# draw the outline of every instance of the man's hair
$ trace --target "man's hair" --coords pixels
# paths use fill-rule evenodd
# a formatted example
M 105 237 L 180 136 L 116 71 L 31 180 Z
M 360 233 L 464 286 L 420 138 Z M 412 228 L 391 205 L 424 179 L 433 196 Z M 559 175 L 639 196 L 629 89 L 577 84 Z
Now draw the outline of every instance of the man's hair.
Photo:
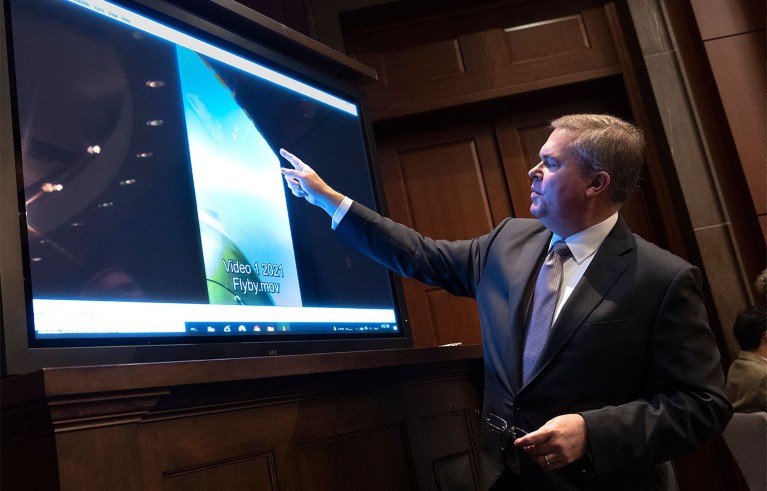
M 765 307 L 751 307 L 738 314 L 733 327 L 733 333 L 742 350 L 747 351 L 751 351 L 756 350 L 759 346 L 762 338 L 767 330 L 767 319 Z
M 637 187 L 641 172 L 645 142 L 642 132 L 632 124 L 614 116 L 599 114 L 575 114 L 561 117 L 551 122 L 551 128 L 564 130 L 573 134 L 568 148 L 579 158 L 580 172 L 584 176 L 604 170 L 610 177 L 610 198 L 612 202 L 620 204 L 625 202 L 634 188 Z

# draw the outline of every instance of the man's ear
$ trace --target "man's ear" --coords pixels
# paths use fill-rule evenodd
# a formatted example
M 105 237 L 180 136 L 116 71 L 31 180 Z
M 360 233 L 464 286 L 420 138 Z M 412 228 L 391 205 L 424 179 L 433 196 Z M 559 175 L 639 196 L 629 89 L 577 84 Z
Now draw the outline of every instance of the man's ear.
M 596 197 L 600 195 L 604 195 L 608 194 L 608 189 L 611 179 L 608 173 L 604 171 L 598 171 L 593 177 L 586 190 L 586 196 L 590 198 Z

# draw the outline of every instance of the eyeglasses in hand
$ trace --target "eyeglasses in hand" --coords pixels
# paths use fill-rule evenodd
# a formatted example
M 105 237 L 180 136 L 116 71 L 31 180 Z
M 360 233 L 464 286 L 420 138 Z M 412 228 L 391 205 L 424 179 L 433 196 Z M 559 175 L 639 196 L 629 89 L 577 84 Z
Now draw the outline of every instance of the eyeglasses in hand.
M 491 412 L 486 417 L 482 417 L 481 413 L 477 410 L 473 410 L 473 416 L 481 419 L 483 425 L 493 432 L 504 436 L 504 445 L 510 438 L 517 439 L 527 435 L 528 432 L 516 426 L 509 426 L 508 422 L 503 418 Z M 450 404 L 452 414 L 459 416 L 464 416 L 455 410 L 452 404 Z

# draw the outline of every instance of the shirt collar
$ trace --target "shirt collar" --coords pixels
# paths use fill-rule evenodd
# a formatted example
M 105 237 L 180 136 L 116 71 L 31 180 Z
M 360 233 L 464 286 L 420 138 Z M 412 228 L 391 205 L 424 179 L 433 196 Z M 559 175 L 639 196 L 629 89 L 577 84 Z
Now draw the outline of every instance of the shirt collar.
M 567 244 L 571 252 L 573 259 L 579 264 L 588 258 L 593 255 L 616 224 L 618 220 L 618 211 L 605 220 L 570 236 L 566 240 L 554 233 L 548 248 L 558 241 L 564 240 Z

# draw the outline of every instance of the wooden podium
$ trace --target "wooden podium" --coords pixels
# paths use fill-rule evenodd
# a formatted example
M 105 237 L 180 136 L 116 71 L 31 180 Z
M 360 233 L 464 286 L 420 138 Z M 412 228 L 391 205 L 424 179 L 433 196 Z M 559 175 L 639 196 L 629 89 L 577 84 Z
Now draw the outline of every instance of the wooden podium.
M 480 346 L 451 347 L 125 365 L 48 369 L 2 380 L 2 489 L 123 490 L 208 490 L 215 489 L 313 490 L 476 489 L 478 481 L 477 440 L 481 399 L 482 353 Z

